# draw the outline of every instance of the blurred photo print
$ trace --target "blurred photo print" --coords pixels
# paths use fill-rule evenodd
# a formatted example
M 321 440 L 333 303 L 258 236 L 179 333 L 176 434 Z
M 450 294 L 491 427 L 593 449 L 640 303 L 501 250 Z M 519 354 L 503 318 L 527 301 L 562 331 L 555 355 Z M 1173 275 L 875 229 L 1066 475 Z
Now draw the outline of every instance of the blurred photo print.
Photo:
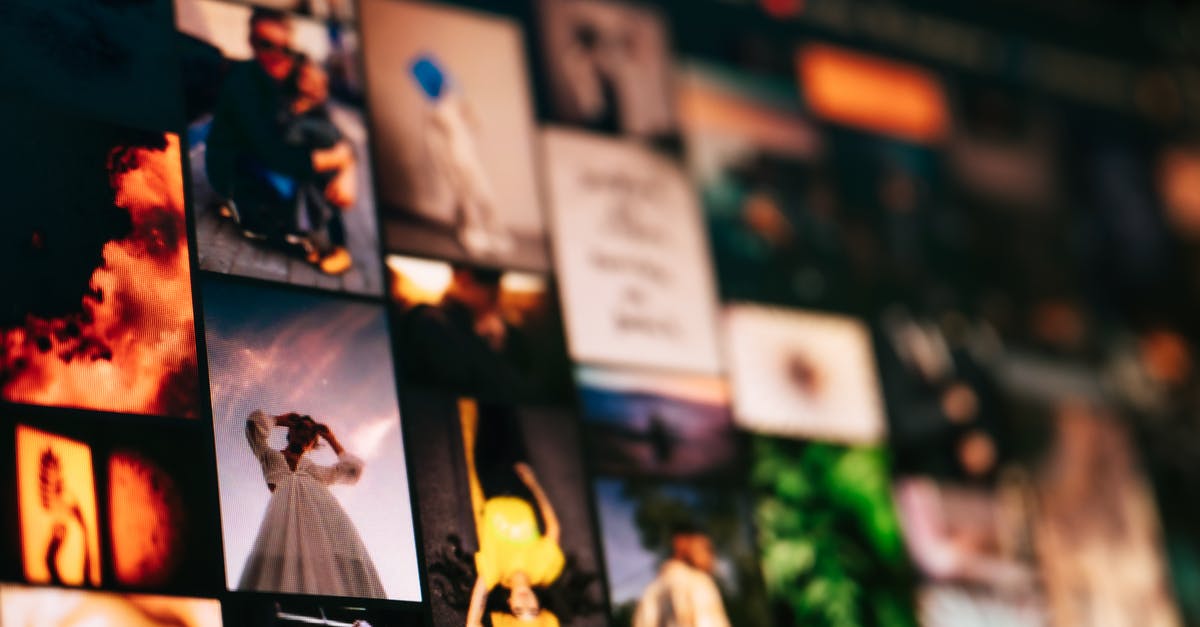
M 577 370 L 576 377 L 587 439 L 596 473 L 618 476 L 628 473 L 677 478 L 720 477 L 737 471 L 738 439 L 732 419 L 728 386 L 723 379 L 711 376 L 664 374 L 584 366 Z
M 877 351 L 888 410 L 890 443 L 897 475 L 892 488 L 908 552 L 920 578 L 919 611 L 924 625 L 1048 624 L 1044 591 L 1039 579 L 1032 528 L 1035 509 L 1031 472 L 1020 464 L 1013 445 L 1016 440 L 1010 399 L 1003 388 L 997 361 L 1001 354 L 990 325 L 948 312 L 936 318 L 915 315 L 902 307 L 892 307 L 882 316 Z
M 570 404 L 573 396 L 569 361 L 562 337 L 562 325 L 554 283 L 549 275 L 510 271 L 394 255 L 387 258 L 392 298 L 397 310 L 394 327 L 400 367 L 405 384 L 492 401 L 512 402 L 522 400 Z
M 216 600 L 129 594 L 121 594 L 12 586 L 0 586 L 0 623 L 7 627 L 222 627 L 221 604 Z
M 882 394 L 879 385 L 869 329 L 861 321 L 845 316 L 748 304 L 733 304 L 724 310 L 725 339 L 734 397 L 734 414 L 739 426 L 749 430 L 783 436 L 865 444 L 880 443 L 886 432 Z
M 380 294 L 382 281 L 363 97 L 363 83 L 359 68 L 359 37 L 353 28 L 336 20 L 323 21 L 285 11 L 286 2 L 236 3 L 213 0 L 176 0 L 176 9 L 184 103 L 188 122 L 188 145 L 200 269 L 353 293 Z
M 355 0 L 229 0 L 249 5 L 299 14 L 319 19 L 346 23 L 355 21 Z
M 0 112 L 8 122 L 0 132 L 6 144 L 22 156 L 3 171 L 11 191 L 0 236 L 0 261 L 6 269 L 0 277 L 0 401 L 188 418 L 197 416 L 198 380 L 179 138 L 172 134 L 121 127 L 79 118 L 53 109 L 9 102 L 0 103 Z
M 577 370 L 586 439 L 596 477 L 593 482 L 608 573 L 613 625 L 644 627 L 663 625 L 769 625 L 769 615 L 755 550 L 751 503 L 747 497 L 741 443 L 731 418 L 728 387 L 724 380 L 713 376 L 659 373 L 588 366 Z
M 689 61 L 680 67 L 678 102 L 689 170 L 702 200 L 722 300 L 748 300 L 798 306 L 835 305 L 844 300 L 846 255 L 832 189 L 820 174 L 821 139 L 815 126 L 801 114 L 795 86 L 784 79 L 747 74 L 732 67 Z
M 545 270 L 548 265 L 535 164 L 533 116 L 521 26 L 507 19 L 433 4 L 390 0 L 366 0 L 361 4 L 366 74 L 371 86 L 370 103 L 381 208 L 388 251 L 528 270 Z
M 544 129 L 542 139 L 547 166 L 557 270 L 560 276 L 568 344 L 576 361 L 713 374 L 719 369 L 714 286 L 709 251 L 700 211 L 686 175 L 672 160 L 642 145 L 560 127 Z
M 214 555 L 217 548 L 216 513 L 208 503 L 212 485 L 205 473 L 212 467 L 204 446 L 189 446 L 199 432 L 194 423 L 160 423 L 124 431 L 92 418 L 18 420 L 14 431 L 0 439 L 0 448 L 14 447 L 16 466 L 15 508 L 20 539 L 20 555 L 12 555 L 4 572 L 32 584 L 206 594 L 219 587 L 221 565 Z
M 541 13 L 543 53 L 552 109 L 556 120 L 597 132 L 651 138 L 666 135 L 675 130 L 669 38 L 665 21 L 654 9 L 632 3 L 602 0 L 539 0 L 538 8 Z
M 762 570 L 777 624 L 871 624 L 895 627 L 914 627 L 918 624 L 913 599 L 915 581 L 905 553 L 904 537 L 891 497 L 888 453 L 875 445 L 848 445 L 757 436 L 753 443 L 751 478 Z
M 211 278 L 203 287 L 227 581 L 231 590 L 420 601 L 410 497 L 386 317 L 382 306 L 267 288 L 227 284 Z
M 1162 547 L 1162 530 L 1151 492 L 1129 430 L 1111 410 L 1095 399 L 1067 396 L 1053 400 L 1046 409 L 1049 429 L 1048 449 L 1034 461 L 1037 511 L 1034 524 L 1034 536 L 1052 624 L 1083 624 L 1105 620 L 1168 627 L 1182 624 L 1176 610 Z
M 584 466 L 578 454 L 579 436 L 576 420 L 562 409 L 491 403 L 410 389 L 405 392 L 405 412 L 410 417 L 410 435 L 422 444 L 413 452 L 415 465 L 425 470 L 415 478 L 434 622 L 437 627 L 526 624 L 600 627 L 605 624 L 604 596 Z
M 735 625 L 764 626 L 771 624 L 755 552 L 750 505 L 743 491 L 733 486 L 627 478 L 596 478 L 595 485 L 599 520 L 602 530 L 612 605 L 611 624 L 622 627 L 655 627 L 659 625 L 705 625 L 715 627 Z

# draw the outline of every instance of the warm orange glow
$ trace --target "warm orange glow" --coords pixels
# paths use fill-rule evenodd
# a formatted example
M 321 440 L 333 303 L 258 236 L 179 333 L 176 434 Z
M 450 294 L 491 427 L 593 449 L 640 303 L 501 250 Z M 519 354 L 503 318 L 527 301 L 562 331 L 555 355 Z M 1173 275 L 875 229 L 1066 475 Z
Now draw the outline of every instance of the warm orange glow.
M 756 145 L 773 152 L 803 157 L 810 156 L 819 149 L 819 140 L 813 129 L 794 114 L 785 111 L 775 110 L 749 99 L 732 94 L 729 89 L 714 85 L 700 77 L 689 76 L 677 94 L 677 103 L 681 124 L 686 128 L 725 133 L 753 141 Z
M 387 265 L 392 275 L 391 289 L 393 298 L 402 302 L 407 306 L 422 304 L 435 304 L 440 301 L 450 285 L 453 273 L 450 264 L 443 262 L 411 258 L 393 255 L 388 257 Z
M 451 286 L 453 279 L 453 269 L 450 263 L 392 255 L 387 258 L 387 265 L 391 274 L 391 297 L 406 307 L 439 303 Z M 505 319 L 516 325 L 529 313 L 539 309 L 544 305 L 547 286 L 545 278 L 535 274 L 516 272 L 506 272 L 501 276 L 499 306 Z
M 0 623 L 18 627 L 221 627 L 221 605 L 216 600 L 142 595 L 129 595 L 49 588 L 2 586 L 0 590 Z
M 33 583 L 45 584 L 54 582 L 53 568 L 62 584 L 75 586 L 87 584 L 98 586 L 101 582 L 101 570 L 96 500 L 90 447 L 80 442 L 24 426 L 18 426 L 16 432 L 19 505 L 23 560 L 26 579 Z
M 1179 149 L 1167 150 L 1160 161 L 1159 184 L 1168 216 L 1175 227 L 1190 237 L 1200 236 L 1200 150 Z
M 931 72 L 909 65 L 822 44 L 812 44 L 801 49 L 798 56 L 799 77 L 806 102 L 814 113 L 831 121 L 920 143 L 936 142 L 946 135 L 949 119 L 945 97 L 941 84 Z
M 133 229 L 127 237 L 107 243 L 103 250 L 104 264 L 92 274 L 90 286 L 100 297 L 83 299 L 83 315 L 51 320 L 29 319 L 24 327 L 0 331 L 3 352 L 16 367 L 0 393 L 1 397 L 19 402 L 190 417 L 195 415 L 197 399 L 195 344 L 179 138 L 168 133 L 166 150 L 116 148 L 108 164 L 117 204 L 131 213 Z M 82 333 L 60 333 L 67 326 L 82 328 Z
M 113 554 L 113 564 L 117 580 L 124 585 L 143 587 L 161 586 L 167 583 L 176 570 L 182 550 L 182 530 L 185 523 L 183 504 L 174 479 L 151 461 L 134 452 L 117 452 L 109 458 L 109 493 L 108 506 Z

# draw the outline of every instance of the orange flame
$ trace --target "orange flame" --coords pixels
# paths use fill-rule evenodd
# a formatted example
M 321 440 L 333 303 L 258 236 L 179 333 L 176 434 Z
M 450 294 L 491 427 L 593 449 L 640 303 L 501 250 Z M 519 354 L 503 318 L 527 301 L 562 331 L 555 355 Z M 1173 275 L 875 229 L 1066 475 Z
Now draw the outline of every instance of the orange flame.
M 108 242 L 103 249 L 104 264 L 91 275 L 91 294 L 83 299 L 83 314 L 51 319 L 28 318 L 24 327 L 0 330 L 0 355 L 6 355 L 7 363 L 0 371 L 0 397 L 17 402 L 161 415 L 195 417 L 198 398 L 196 356 L 179 137 L 168 133 L 166 149 L 118 147 L 111 152 L 108 166 L 117 206 L 129 211 L 133 228 L 126 237 Z

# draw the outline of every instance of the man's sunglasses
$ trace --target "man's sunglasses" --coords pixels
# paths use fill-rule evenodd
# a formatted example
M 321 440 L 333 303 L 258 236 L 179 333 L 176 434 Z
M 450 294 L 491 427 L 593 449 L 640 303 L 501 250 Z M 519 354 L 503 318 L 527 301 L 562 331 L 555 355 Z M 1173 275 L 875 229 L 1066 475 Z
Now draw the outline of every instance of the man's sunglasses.
M 288 45 L 278 43 L 262 37 L 256 36 L 252 36 L 250 40 L 250 44 L 253 49 L 260 52 L 273 52 L 290 54 L 292 51 Z

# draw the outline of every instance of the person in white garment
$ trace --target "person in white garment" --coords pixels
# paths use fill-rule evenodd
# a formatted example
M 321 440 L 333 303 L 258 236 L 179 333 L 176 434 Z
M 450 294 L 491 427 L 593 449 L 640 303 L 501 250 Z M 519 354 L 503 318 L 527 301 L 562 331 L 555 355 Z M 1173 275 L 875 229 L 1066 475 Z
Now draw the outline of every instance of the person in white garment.
M 488 173 L 480 157 L 476 141 L 480 128 L 479 121 L 461 89 L 432 57 L 420 57 L 413 65 L 414 78 L 418 81 L 427 99 L 426 121 L 424 139 L 434 170 L 449 191 L 457 213 L 457 236 L 462 247 L 473 256 L 493 256 L 511 253 L 515 246 L 514 239 L 501 222 L 496 202 L 496 195 Z
M 328 426 L 319 423 L 309 416 L 291 413 L 271 417 L 260 411 L 254 411 L 246 422 L 247 441 L 261 465 L 264 479 L 271 494 L 262 523 L 238 585 L 238 589 L 284 593 L 385 599 L 385 593 L 374 565 L 351 520 L 327 486 L 334 484 L 355 484 L 360 477 L 365 463 L 344 449 Z M 332 466 L 319 465 L 306 456 L 322 439 L 333 449 L 339 460 Z M 287 445 L 280 451 L 268 446 L 268 433 L 275 427 L 287 428 Z
M 657 577 L 644 591 L 634 614 L 633 627 L 731 627 L 720 593 L 713 576 L 716 560 L 711 538 L 693 526 L 680 526 L 672 532 L 672 555 L 662 566 Z

